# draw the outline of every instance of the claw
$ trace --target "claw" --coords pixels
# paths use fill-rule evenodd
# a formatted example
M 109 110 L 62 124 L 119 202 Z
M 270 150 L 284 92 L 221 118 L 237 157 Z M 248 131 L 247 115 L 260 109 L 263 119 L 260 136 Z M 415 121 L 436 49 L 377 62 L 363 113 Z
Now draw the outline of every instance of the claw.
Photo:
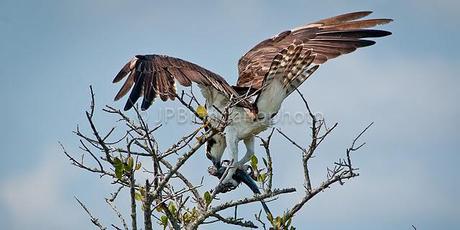
M 231 178 L 225 178 L 219 186 L 218 185 L 217 191 L 221 193 L 225 193 L 233 190 L 236 189 L 241 182 L 241 181 L 236 180 L 234 176 Z M 227 168 L 226 166 L 221 166 L 223 167 L 218 168 L 214 165 L 208 167 L 208 173 L 220 179 L 221 179 Z
M 252 167 L 250 165 L 242 164 L 240 165 L 238 165 L 238 169 L 239 169 L 244 172 L 247 172 L 250 168 L 252 171 Z
M 235 189 L 238 185 L 242 182 L 248 186 L 254 194 L 260 194 L 260 191 L 255 182 L 249 175 L 252 175 L 253 173 L 248 174 L 247 170 L 249 169 L 253 171 L 252 167 L 248 166 L 244 172 L 241 168 L 237 168 L 237 169 L 232 177 L 232 181 L 236 183 L 236 186 L 232 183 L 229 184 L 223 183 L 219 186 L 217 191 L 221 193 L 225 193 Z M 223 166 L 219 168 L 218 168 L 213 165 L 209 167 L 208 166 L 208 171 L 211 175 L 215 176 L 220 179 L 223 175 L 225 172 L 227 168 L 227 166 Z M 267 215 L 271 215 L 271 213 L 268 207 L 265 202 L 262 200 L 261 201 L 263 208 Z
M 247 174 L 248 175 L 254 180 L 257 180 L 257 176 L 256 173 L 253 168 L 249 165 L 248 166 L 246 171 L 245 171 Z
M 225 193 L 233 190 L 237 188 L 239 184 L 238 182 L 233 179 L 229 179 L 227 182 L 223 181 L 217 189 L 217 191 L 221 193 Z

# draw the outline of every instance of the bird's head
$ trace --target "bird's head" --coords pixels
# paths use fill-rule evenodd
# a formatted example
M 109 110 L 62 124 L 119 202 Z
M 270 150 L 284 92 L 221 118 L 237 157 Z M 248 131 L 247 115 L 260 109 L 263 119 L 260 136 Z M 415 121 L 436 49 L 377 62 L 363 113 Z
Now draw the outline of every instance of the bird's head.
M 220 168 L 221 166 L 221 159 L 224 152 L 226 146 L 225 137 L 221 134 L 216 134 L 206 142 L 206 157 L 210 160 L 211 160 L 213 164 L 216 168 Z

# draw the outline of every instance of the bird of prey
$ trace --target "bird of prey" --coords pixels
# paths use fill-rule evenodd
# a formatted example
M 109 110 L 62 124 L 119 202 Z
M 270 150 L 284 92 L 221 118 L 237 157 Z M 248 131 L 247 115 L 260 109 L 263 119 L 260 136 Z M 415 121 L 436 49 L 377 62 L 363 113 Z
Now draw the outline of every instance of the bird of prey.
M 235 105 L 229 109 L 230 123 L 225 127 L 224 131 L 215 135 L 207 142 L 206 155 L 217 169 L 222 167 L 221 162 L 224 151 L 228 148 L 231 154 L 230 169 L 223 180 L 223 184 L 236 187 L 240 181 L 236 181 L 234 175 L 238 169 L 244 170 L 244 166 L 254 153 L 254 139 L 256 135 L 270 127 L 272 118 L 277 114 L 283 101 L 323 64 L 327 61 L 341 55 L 350 53 L 359 48 L 374 45 L 375 41 L 367 39 L 387 36 L 392 33 L 384 30 L 369 29 L 375 26 L 390 23 L 392 19 L 362 19 L 371 14 L 370 10 L 339 15 L 282 32 L 259 43 L 239 59 L 238 66 L 239 76 L 235 86 L 231 86 L 223 77 L 196 64 L 178 58 L 162 55 L 137 55 L 126 64 L 115 77 L 113 83 L 119 82 L 126 77 L 127 78 L 114 100 L 119 100 L 131 90 L 124 109 L 129 110 L 142 97 L 141 109 L 146 110 L 158 96 L 162 101 L 173 100 L 177 97 L 175 82 L 187 87 L 194 83 L 198 85 L 206 101 L 205 104 L 211 121 L 221 119 L 223 111 L 229 103 L 236 100 Z M 238 145 L 240 141 L 244 142 L 246 149 L 245 155 L 240 159 Z

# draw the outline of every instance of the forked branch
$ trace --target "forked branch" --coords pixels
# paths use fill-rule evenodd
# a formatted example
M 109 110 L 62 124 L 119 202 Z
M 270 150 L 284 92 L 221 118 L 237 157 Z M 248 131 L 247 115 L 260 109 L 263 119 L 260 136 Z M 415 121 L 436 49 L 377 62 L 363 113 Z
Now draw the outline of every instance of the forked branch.
M 332 131 L 337 127 L 337 123 L 328 128 L 324 119 L 313 114 L 304 96 L 299 92 L 311 120 L 309 145 L 304 146 L 279 129 L 273 128 L 266 138 L 258 137 L 265 154 L 262 159 L 265 167 L 259 169 L 256 158 L 251 163 L 254 176 L 262 190 L 260 194 L 233 200 L 218 199 L 219 193 L 217 188 L 211 191 L 200 191 L 204 181 L 194 182 L 180 171 L 213 135 L 224 131 L 229 122 L 229 109 L 241 100 L 247 100 L 250 96 L 234 99 L 222 112 L 222 119 L 217 122 L 218 127 L 210 127 L 207 117 L 200 117 L 194 107 L 200 104 L 192 92 L 183 93 L 175 98 L 195 116 L 195 122 L 199 127 L 191 132 L 180 137 L 177 142 L 161 152 L 155 136 L 161 125 L 150 128 L 144 117 L 135 106 L 133 119 L 124 112 L 109 106 L 102 108 L 106 115 L 115 116 L 118 125 L 105 131 L 100 130 L 95 121 L 96 108 L 95 97 L 92 87 L 90 87 L 91 98 L 89 110 L 84 113 L 90 129 L 90 134 L 84 133 L 78 126 L 75 131 L 82 153 L 77 157 L 70 153 L 60 144 L 64 153 L 73 165 L 90 173 L 110 178 L 112 184 L 116 186 L 115 191 L 105 200 L 121 222 L 122 228 L 110 224 L 116 229 L 158 229 L 154 226 L 172 229 L 197 229 L 200 225 L 218 222 L 248 228 L 254 228 L 271 226 L 272 229 L 285 229 L 291 226 L 292 217 L 302 209 L 309 200 L 335 183 L 343 184 L 345 180 L 359 175 L 352 161 L 352 153 L 360 149 L 366 143 L 359 143 L 360 138 L 370 127 L 372 123 L 355 137 L 351 145 L 346 150 L 346 155 L 334 162 L 333 167 L 327 170 L 327 176 L 319 185 L 313 185 L 310 176 L 310 159 L 315 155 L 318 148 Z M 273 188 L 273 169 L 277 165 L 272 159 L 271 141 L 275 134 L 275 130 L 300 152 L 304 175 L 305 196 L 283 213 L 274 213 L 280 216 L 267 215 L 269 224 L 265 223 L 261 212 L 251 220 L 251 216 L 238 217 L 236 209 L 246 205 L 268 199 L 275 200 L 280 196 L 295 193 L 295 188 Z M 120 192 L 125 188 L 130 192 L 127 198 L 130 202 L 130 218 L 124 218 L 115 203 L 121 197 Z M 92 223 L 99 229 L 107 229 L 89 211 L 87 207 L 77 199 L 77 201 L 88 214 Z M 226 217 L 222 211 L 235 209 L 234 216 Z M 142 215 L 138 213 L 138 207 L 142 207 Z M 138 221 L 141 215 L 144 221 Z M 116 132 L 122 129 L 123 133 Z

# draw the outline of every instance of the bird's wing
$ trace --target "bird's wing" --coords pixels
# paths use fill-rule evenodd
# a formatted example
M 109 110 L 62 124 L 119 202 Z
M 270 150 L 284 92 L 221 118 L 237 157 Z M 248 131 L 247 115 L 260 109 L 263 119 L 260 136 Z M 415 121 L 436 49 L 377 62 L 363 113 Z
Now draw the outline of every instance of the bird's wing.
M 272 38 L 267 39 L 259 43 L 249 51 L 240 59 L 238 64 L 239 76 L 237 83 L 237 87 L 250 87 L 256 89 L 262 88 L 264 79 L 267 74 L 276 55 L 280 53 L 291 45 L 297 43 L 302 43 L 303 49 L 301 55 L 311 51 L 309 55 L 314 56 L 313 64 L 321 64 L 335 57 L 352 52 L 358 48 L 372 45 L 376 43 L 371 40 L 366 40 L 362 38 L 382 37 L 392 34 L 388 31 L 367 29 L 378 25 L 389 23 L 392 19 L 368 19 L 364 20 L 360 19 L 372 13 L 368 11 L 357 12 L 349 13 L 321 20 L 307 25 L 283 32 Z
M 179 82 L 182 86 L 191 86 L 192 83 L 196 83 L 201 87 L 208 87 L 224 95 L 229 98 L 238 96 L 238 93 L 220 76 L 204 68 L 190 62 L 177 58 L 161 55 L 137 55 L 126 64 L 114 78 L 113 83 L 118 82 L 128 76 L 124 84 L 115 97 L 115 100 L 118 100 L 124 96 L 131 90 L 131 92 L 123 110 L 129 110 L 142 95 L 143 99 L 141 106 L 141 110 L 146 110 L 153 102 L 156 97 L 160 97 L 164 101 L 169 99 L 174 100 L 177 95 L 176 92 L 175 81 Z M 241 106 L 250 108 L 251 104 L 244 100 L 240 102 Z

